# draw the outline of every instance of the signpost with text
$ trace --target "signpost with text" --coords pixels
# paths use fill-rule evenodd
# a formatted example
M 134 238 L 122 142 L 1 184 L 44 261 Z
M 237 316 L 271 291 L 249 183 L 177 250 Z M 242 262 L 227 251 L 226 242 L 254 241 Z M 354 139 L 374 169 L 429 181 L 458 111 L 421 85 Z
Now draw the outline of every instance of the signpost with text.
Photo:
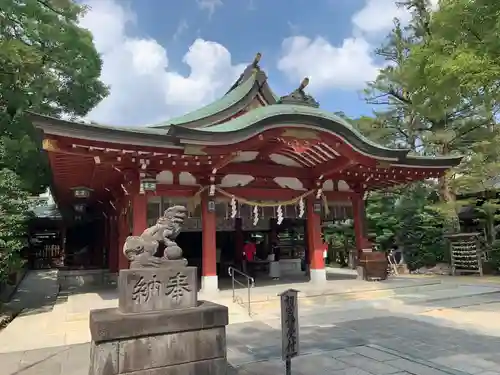
M 281 314 L 282 352 L 282 358 L 285 362 L 286 370 L 286 375 L 291 375 L 291 359 L 299 354 L 299 332 L 298 309 L 298 291 L 293 289 L 289 289 L 280 294 Z

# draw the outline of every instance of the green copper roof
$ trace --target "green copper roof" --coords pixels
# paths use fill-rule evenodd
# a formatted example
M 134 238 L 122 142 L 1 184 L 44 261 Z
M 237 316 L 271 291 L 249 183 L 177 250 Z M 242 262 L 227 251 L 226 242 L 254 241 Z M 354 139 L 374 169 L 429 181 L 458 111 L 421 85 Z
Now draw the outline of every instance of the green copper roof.
M 89 130 L 93 129 L 98 130 L 108 130 L 114 132 L 124 132 L 140 134 L 163 135 L 167 134 L 167 129 L 158 129 L 146 127 L 130 126 L 118 126 L 101 124 L 93 122 L 83 121 L 73 121 L 35 113 L 27 111 L 28 117 L 33 121 L 41 121 L 67 126 L 76 129 L 80 128 Z
M 213 146 L 235 144 L 270 129 L 278 127 L 288 128 L 292 127 L 313 129 L 321 131 L 327 131 L 337 135 L 344 139 L 353 147 L 367 155 L 371 155 L 377 158 L 396 161 L 406 164 L 417 165 L 442 166 L 446 167 L 458 165 L 462 157 L 458 156 L 438 157 L 416 157 L 408 154 L 410 150 L 406 149 L 393 149 L 377 144 L 362 134 L 347 121 L 336 115 L 317 108 L 304 105 L 284 104 L 276 104 L 257 108 L 239 117 L 224 123 L 204 128 L 188 128 L 181 126 L 172 126 L 169 130 L 168 134 L 185 144 L 194 143 L 200 143 Z
M 329 120 L 346 128 L 362 141 L 380 149 L 393 150 L 393 149 L 379 145 L 366 137 L 350 124 L 339 116 L 333 114 L 317 108 L 302 105 L 280 104 L 276 104 L 257 108 L 235 119 L 224 123 L 201 129 L 195 131 L 215 133 L 220 133 L 237 132 L 250 127 L 254 124 L 278 115 L 303 115 L 317 117 Z
M 107 142 L 129 144 L 158 147 L 179 147 L 176 139 L 168 135 L 167 129 L 156 129 L 140 127 L 124 127 L 108 126 L 94 123 L 90 123 L 69 121 L 33 113 L 27 113 L 28 117 L 35 127 L 47 134 L 51 134 L 61 136 L 65 136 L 78 139 L 79 138 Z
M 171 119 L 160 124 L 154 125 L 149 127 L 156 128 L 164 128 L 173 125 L 177 125 L 191 122 L 214 115 L 224 110 L 229 108 L 240 101 L 244 96 L 248 94 L 253 87 L 255 82 L 257 72 L 254 72 L 251 77 L 236 87 L 218 100 L 199 109 L 178 117 Z
M 396 161 L 406 165 L 439 167 L 448 168 L 459 164 L 463 157 L 457 156 L 427 157 L 410 155 L 409 150 L 401 149 L 392 149 L 378 144 L 369 139 L 343 118 L 315 107 L 298 104 L 274 104 L 256 108 L 232 120 L 216 125 L 196 128 L 173 124 L 166 129 L 135 127 L 114 127 L 90 123 L 72 122 L 32 113 L 28 114 L 36 127 L 40 129 L 45 133 L 66 136 L 76 138 L 94 139 L 104 142 L 144 145 L 156 147 L 169 147 L 180 148 L 187 144 L 196 144 L 216 146 L 233 145 L 255 136 L 273 128 L 302 128 L 329 132 L 338 136 L 360 152 L 378 159 Z

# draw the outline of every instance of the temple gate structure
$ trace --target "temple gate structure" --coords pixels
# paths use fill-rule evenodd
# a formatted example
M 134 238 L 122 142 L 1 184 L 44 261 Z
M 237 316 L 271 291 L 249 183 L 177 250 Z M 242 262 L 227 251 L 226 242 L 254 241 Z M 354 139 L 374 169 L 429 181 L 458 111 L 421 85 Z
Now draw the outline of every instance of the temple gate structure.
M 438 177 L 460 162 L 461 157 L 426 157 L 409 155 L 409 150 L 385 148 L 366 138 L 344 119 L 319 108 L 319 103 L 305 91 L 308 79 L 289 95 L 277 97 L 269 87 L 267 77 L 259 66 L 260 53 L 224 96 L 215 102 L 178 118 L 171 119 L 162 124 L 146 127 L 122 127 L 70 121 L 31 114 L 32 123 L 42 132 L 42 145 L 48 156 L 53 176 L 53 193 L 63 214 L 77 220 L 93 214 L 101 219 L 101 243 L 91 256 L 97 263 L 113 272 L 130 266 L 120 250 L 127 236 L 141 234 L 165 208 L 173 204 L 185 204 L 190 212 L 185 224 L 186 237 L 181 233 L 178 240 L 189 259 L 191 248 L 199 247 L 199 254 L 190 256 L 201 263 L 202 289 L 209 291 L 217 290 L 217 232 L 231 232 L 230 251 L 236 260 L 241 254 L 245 231 L 257 229 L 270 231 L 275 241 L 279 237 L 280 229 L 289 220 L 301 222 L 304 228 L 300 245 L 285 245 L 293 248 L 282 257 L 284 262 L 291 262 L 300 256 L 296 248 L 302 246 L 306 253 L 312 282 L 320 283 L 326 280 L 321 231 L 322 220 L 353 219 L 358 259 L 371 249 L 365 226 L 365 196 L 368 191 L 384 189 L 418 180 Z

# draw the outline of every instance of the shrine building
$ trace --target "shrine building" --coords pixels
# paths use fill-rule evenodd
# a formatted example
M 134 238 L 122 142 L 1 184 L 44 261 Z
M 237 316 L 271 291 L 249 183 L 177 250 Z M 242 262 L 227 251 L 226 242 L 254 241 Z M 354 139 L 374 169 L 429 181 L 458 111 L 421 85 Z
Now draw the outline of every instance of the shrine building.
M 224 96 L 215 102 L 185 115 L 154 126 L 142 127 L 107 126 L 94 123 L 74 122 L 34 114 L 30 115 L 34 126 L 41 131 L 43 148 L 48 156 L 53 177 L 52 193 L 68 226 L 64 242 L 66 267 L 106 269 L 113 273 L 130 266 L 121 249 L 127 236 L 140 234 L 157 219 L 168 206 L 181 203 L 189 208 L 189 218 L 177 240 L 190 264 L 200 266 L 202 290 L 218 290 L 218 275 L 227 275 L 227 265 L 236 264 L 241 257 L 245 239 L 252 235 L 260 241 L 264 257 L 271 243 L 279 243 L 283 272 L 300 272 L 301 257 L 305 255 L 311 281 L 319 284 L 326 280 L 321 232 L 323 221 L 353 220 L 357 259 L 367 257 L 371 250 L 364 222 L 364 198 L 366 193 L 429 178 L 437 178 L 460 162 L 461 157 L 426 157 L 409 155 L 409 150 L 387 148 L 370 141 L 344 119 L 321 109 L 318 102 L 304 91 L 308 82 L 307 78 L 292 94 L 279 97 L 271 90 L 265 73 L 259 67 L 260 53 Z

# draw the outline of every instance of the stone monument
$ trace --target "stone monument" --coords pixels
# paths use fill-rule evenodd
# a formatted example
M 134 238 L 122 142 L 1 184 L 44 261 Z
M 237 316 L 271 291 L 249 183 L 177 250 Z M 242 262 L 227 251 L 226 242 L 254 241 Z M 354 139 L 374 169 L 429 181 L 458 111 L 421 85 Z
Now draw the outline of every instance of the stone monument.
M 139 236 L 131 236 L 126 239 L 123 249 L 124 253 L 131 262 L 130 269 L 120 271 L 118 282 L 119 307 L 90 311 L 91 357 L 89 375 L 116 375 L 120 374 L 139 375 L 225 375 L 227 369 L 225 328 L 228 323 L 228 307 L 205 301 L 198 301 L 197 297 L 198 293 L 196 267 L 187 267 L 187 260 L 182 257 L 182 251 L 175 241 L 186 216 L 186 208 L 182 206 L 175 206 L 166 210 L 154 226 L 147 229 Z

